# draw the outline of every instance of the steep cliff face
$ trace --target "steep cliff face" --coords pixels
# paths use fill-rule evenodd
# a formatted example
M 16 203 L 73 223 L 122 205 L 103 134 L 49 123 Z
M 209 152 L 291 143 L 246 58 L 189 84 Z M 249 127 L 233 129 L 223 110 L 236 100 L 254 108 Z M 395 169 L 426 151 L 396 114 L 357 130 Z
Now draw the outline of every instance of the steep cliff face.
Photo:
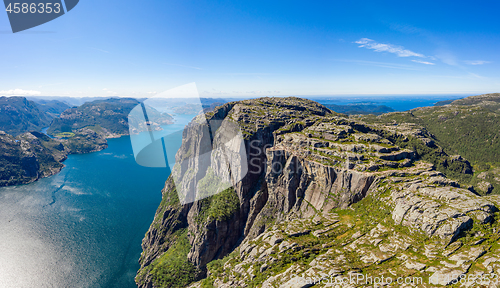
M 453 161 L 434 142 L 426 130 L 414 125 L 371 125 L 343 117 L 312 101 L 295 98 L 264 98 L 226 104 L 207 115 L 207 124 L 198 119 L 185 130 L 182 146 L 175 158 L 179 163 L 190 157 L 181 168 L 195 178 L 204 164 L 192 157 L 206 153 L 206 141 L 218 142 L 218 132 L 207 134 L 201 131 L 214 120 L 230 119 L 242 128 L 249 173 L 233 187 L 213 196 L 184 205 L 180 205 L 173 179 L 169 178 L 163 191 L 163 199 L 152 224 L 143 241 L 143 253 L 140 260 L 141 268 L 136 279 L 139 287 L 183 287 L 195 279 L 208 278 L 195 285 L 238 286 L 281 285 L 290 275 L 291 263 L 297 262 L 295 268 L 297 273 L 317 266 L 312 260 L 333 246 L 341 247 L 347 243 L 344 237 L 352 231 L 354 240 L 365 234 L 369 226 L 375 229 L 364 241 L 371 241 L 383 232 L 385 237 L 394 232 L 391 237 L 406 239 L 410 230 L 431 242 L 445 247 L 476 224 L 486 225 L 494 219 L 497 210 L 494 202 L 477 196 L 435 170 L 432 164 L 421 160 L 424 153 L 440 155 L 443 159 Z M 185 257 L 195 274 L 192 278 L 174 283 L 165 280 L 177 274 L 163 274 L 179 237 L 187 237 L 190 245 Z M 343 268 L 345 272 L 382 261 L 378 258 L 379 252 L 373 252 L 363 245 L 351 247 L 359 258 L 366 256 L 367 262 L 355 261 Z M 352 213 L 334 211 L 351 211 L 357 208 L 360 220 L 356 222 Z M 225 126 L 214 126 L 211 131 L 220 131 Z M 198 183 L 205 183 L 207 176 L 201 175 Z M 185 181 L 176 185 L 192 185 L 193 181 Z M 310 248 L 303 254 L 304 244 Z M 221 165 L 216 161 L 209 165 Z M 223 179 L 228 175 L 216 175 Z
M 291 120 L 300 120 L 313 116 L 322 116 L 332 114 L 328 109 L 312 101 L 295 98 L 280 99 L 264 98 L 257 101 L 243 101 L 235 103 L 228 103 L 207 114 L 207 124 L 199 123 L 188 126 L 184 132 L 182 145 L 176 156 L 177 163 L 189 157 L 183 170 L 192 170 L 194 174 L 201 170 L 198 156 L 207 152 L 206 141 L 203 137 L 213 137 L 217 140 L 216 133 L 212 136 L 203 132 L 210 123 L 215 123 L 219 120 L 230 119 L 238 124 L 243 133 L 249 171 L 230 193 L 223 193 L 188 205 L 175 207 L 170 205 L 160 207 L 157 212 L 154 223 L 158 223 L 160 219 L 168 219 L 172 214 L 179 215 L 178 221 L 187 224 L 189 242 L 192 246 L 187 258 L 200 269 L 202 275 L 208 262 L 226 255 L 233 250 L 236 245 L 250 233 L 256 234 L 266 226 L 262 224 L 257 228 L 252 224 L 267 201 L 268 195 L 265 173 L 267 161 L 265 148 L 274 146 L 274 137 L 273 132 L 283 127 Z M 148 266 L 151 262 L 144 259 L 152 259 L 151 255 L 159 254 L 169 249 L 171 232 L 158 236 L 159 231 L 153 223 L 143 242 L 143 256 L 141 260 L 142 268 L 138 275 L 143 275 L 147 270 L 153 268 Z M 175 187 L 170 178 L 164 190 L 171 198 L 176 198 Z M 225 217 L 213 217 L 206 211 L 216 211 Z M 138 280 L 138 284 L 147 287 L 153 283 Z M 217 205 L 225 202 L 232 203 L 236 201 L 237 205 Z M 210 129 L 214 132 L 220 128 L 215 125 Z M 184 182 L 177 185 L 189 185 L 193 182 Z M 185 226 L 177 226 L 176 229 L 165 228 L 169 230 L 181 229 Z M 180 209 L 188 213 L 179 213 Z M 157 240 L 151 239 L 154 234 Z M 220 165 L 215 161 L 213 165 Z

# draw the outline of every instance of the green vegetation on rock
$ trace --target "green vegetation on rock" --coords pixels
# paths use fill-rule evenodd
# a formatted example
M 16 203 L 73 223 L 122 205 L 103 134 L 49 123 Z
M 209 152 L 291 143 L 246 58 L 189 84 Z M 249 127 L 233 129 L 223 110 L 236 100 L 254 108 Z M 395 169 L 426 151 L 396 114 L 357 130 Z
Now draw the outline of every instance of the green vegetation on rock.
M 206 221 L 222 221 L 229 220 L 234 213 L 239 209 L 239 198 L 235 192 L 233 186 L 221 192 L 217 193 L 212 196 L 203 199 L 199 201 L 202 208 L 200 212 L 197 216 L 197 220 L 200 224 Z
M 437 168 L 448 176 L 458 180 L 465 184 L 477 186 L 484 180 L 476 178 L 481 172 L 486 172 L 488 180 L 493 184 L 494 188 L 487 191 L 483 191 L 476 189 L 478 193 L 500 193 L 500 136 L 500 94 L 488 94 L 456 100 L 445 106 L 419 108 L 404 112 L 385 114 L 377 117 L 364 115 L 363 120 L 370 123 L 390 123 L 394 125 L 405 123 L 413 123 L 424 128 L 432 135 L 433 139 L 442 149 L 446 155 L 460 155 L 471 162 L 474 173 L 460 173 L 465 167 L 458 161 L 451 161 L 442 157 L 442 153 L 428 154 L 423 158 L 435 164 Z
M 61 162 L 66 159 L 66 154 L 62 145 L 57 141 L 51 139 L 45 135 L 35 132 L 22 134 L 16 137 L 0 132 L 0 186 L 7 186 L 31 183 L 41 178 L 53 175 L 61 170 L 63 166 Z
M 54 135 L 55 137 L 62 138 L 70 138 L 76 135 L 74 134 L 76 133 L 70 132 L 61 132 L 63 133 L 58 133 Z
M 163 254 L 148 266 L 148 270 L 144 271 L 143 275 L 139 274 L 136 279 L 136 281 L 141 282 L 142 278 L 147 272 L 151 275 L 153 275 L 152 280 L 154 287 L 161 287 L 178 288 L 185 287 L 196 279 L 197 270 L 195 266 L 187 260 L 187 255 L 191 247 L 187 237 L 187 229 L 177 230 L 175 235 L 176 239 L 175 243 L 168 251 Z

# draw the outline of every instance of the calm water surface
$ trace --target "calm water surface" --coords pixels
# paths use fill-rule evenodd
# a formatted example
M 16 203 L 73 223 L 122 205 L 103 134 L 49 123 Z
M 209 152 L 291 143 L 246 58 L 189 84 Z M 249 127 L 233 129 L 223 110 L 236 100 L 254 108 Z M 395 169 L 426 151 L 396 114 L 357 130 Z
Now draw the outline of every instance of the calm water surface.
M 59 174 L 28 185 L 0 188 L 0 287 L 113 287 L 120 288 L 135 287 L 134 277 L 139 267 L 138 260 L 142 251 L 140 244 L 153 218 L 161 199 L 161 190 L 170 172 L 168 168 L 144 168 L 135 163 L 129 137 L 123 137 L 116 139 L 109 139 L 109 148 L 99 152 L 82 155 L 72 155 L 63 163 L 67 166 Z M 171 137 L 167 147 L 169 162 L 173 162 L 174 156 L 181 143 L 181 134 L 177 133 L 178 137 Z M 176 117 L 178 123 L 164 127 L 172 132 L 181 130 L 193 115 Z

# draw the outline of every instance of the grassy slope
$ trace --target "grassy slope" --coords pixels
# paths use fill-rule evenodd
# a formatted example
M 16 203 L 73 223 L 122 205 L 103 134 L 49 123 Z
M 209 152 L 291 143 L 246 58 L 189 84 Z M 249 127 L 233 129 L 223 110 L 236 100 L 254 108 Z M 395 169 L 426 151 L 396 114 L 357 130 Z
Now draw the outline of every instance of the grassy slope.
M 489 180 L 493 185 L 500 186 L 500 182 L 494 179 L 500 166 L 500 103 L 500 95 L 492 101 L 490 96 L 488 103 L 478 104 L 482 102 L 471 97 L 454 101 L 451 105 L 436 107 L 417 108 L 407 112 L 385 114 L 377 117 L 372 115 L 363 117 L 365 122 L 380 123 L 414 123 L 423 126 L 434 136 L 437 143 L 447 154 L 452 155 L 458 154 L 470 161 L 474 169 L 474 176 L 469 179 L 458 179 L 465 183 L 475 185 L 484 180 Z M 493 171 L 484 179 L 477 178 L 480 172 Z M 500 189 L 495 187 L 493 193 L 500 193 Z

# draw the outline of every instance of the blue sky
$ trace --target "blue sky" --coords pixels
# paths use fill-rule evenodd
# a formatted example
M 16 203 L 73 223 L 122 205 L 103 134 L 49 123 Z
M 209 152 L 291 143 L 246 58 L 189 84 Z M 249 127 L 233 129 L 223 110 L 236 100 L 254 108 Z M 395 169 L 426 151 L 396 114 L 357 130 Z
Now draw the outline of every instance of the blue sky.
M 0 95 L 93 96 L 122 96 L 143 97 L 191 82 L 196 82 L 200 95 L 207 97 L 314 95 L 390 94 L 476 94 L 500 91 L 499 49 L 500 45 L 500 4 L 495 1 L 482 1 L 480 5 L 457 1 L 383 1 L 384 5 L 369 1 L 177 1 L 82 0 L 73 10 L 56 20 L 23 32 L 11 34 L 6 12 L 0 14 Z

